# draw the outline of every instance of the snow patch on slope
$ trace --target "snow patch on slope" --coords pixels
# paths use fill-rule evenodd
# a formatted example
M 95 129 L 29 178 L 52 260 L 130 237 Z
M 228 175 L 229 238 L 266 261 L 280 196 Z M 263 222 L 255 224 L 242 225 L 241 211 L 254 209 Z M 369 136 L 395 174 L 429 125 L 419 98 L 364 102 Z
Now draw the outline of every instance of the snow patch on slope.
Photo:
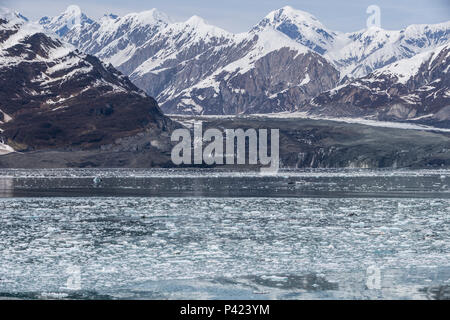
M 132 76 L 142 76 L 150 72 L 156 74 L 161 72 L 164 68 L 161 68 L 164 62 L 171 60 L 177 59 L 179 53 L 202 42 L 206 44 L 216 41 L 226 42 L 230 45 L 235 43 L 239 37 L 222 29 L 209 24 L 204 20 L 197 16 L 193 16 L 185 22 L 181 22 L 170 24 L 160 30 L 156 36 L 148 41 L 143 47 L 150 46 L 152 42 L 165 41 L 165 48 L 159 51 L 154 55 L 142 63 L 132 72 Z M 135 52 L 126 53 L 126 57 L 131 57 Z M 216 50 L 220 50 L 220 46 L 216 46 Z
M 440 51 L 446 47 L 445 45 L 432 50 L 418 54 L 411 58 L 407 59 L 403 59 L 398 61 L 379 69 L 374 72 L 374 76 L 377 77 L 385 75 L 396 77 L 398 78 L 398 83 L 405 84 L 414 76 L 417 74 L 422 65 L 430 60 L 429 63 L 431 64 L 434 58 L 436 58 L 435 53 Z
M 230 64 L 221 70 L 216 71 L 216 75 L 223 71 L 230 72 L 238 71 L 239 74 L 244 74 L 254 67 L 254 63 L 271 52 L 276 51 L 282 48 L 287 48 L 295 50 L 298 55 L 310 52 L 310 50 L 289 38 L 284 34 L 272 28 L 267 28 L 255 34 L 258 38 L 256 43 L 246 56 Z
M 0 155 L 3 155 L 15 152 L 15 150 L 11 147 L 3 142 L 0 142 Z

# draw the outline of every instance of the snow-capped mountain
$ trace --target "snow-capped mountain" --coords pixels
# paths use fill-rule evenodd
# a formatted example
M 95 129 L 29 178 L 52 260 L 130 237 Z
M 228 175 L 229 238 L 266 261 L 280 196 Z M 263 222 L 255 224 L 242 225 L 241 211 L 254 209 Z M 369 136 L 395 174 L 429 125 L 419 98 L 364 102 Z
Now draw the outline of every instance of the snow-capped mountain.
M 75 28 L 68 32 L 64 39 L 84 52 L 95 55 L 107 63 L 111 63 L 117 67 L 124 63 L 135 55 L 135 51 L 150 40 L 163 28 L 169 24 L 170 20 L 166 15 L 154 9 L 138 13 L 132 13 L 122 17 L 111 14 L 105 15 L 97 22 L 82 28 L 81 35 L 78 35 L 77 29 Z
M 128 78 L 112 67 L 104 64 L 97 58 L 80 52 L 71 45 L 63 43 L 59 38 L 43 30 L 39 25 L 27 22 L 18 15 L 9 11 L 1 10 L 0 18 L 0 149 L 15 150 L 34 150 L 50 148 L 64 148 L 87 149 L 113 144 L 118 139 L 135 135 L 153 129 L 160 133 L 170 120 L 163 116 L 155 101 L 130 82 Z
M 105 61 L 110 62 L 130 77 L 133 82 L 149 94 L 156 97 L 165 112 L 214 114 L 252 112 L 269 112 L 289 110 L 299 103 L 335 86 L 339 77 L 338 73 L 332 65 L 317 53 L 320 44 L 312 45 L 312 36 L 309 45 L 290 38 L 270 24 L 280 20 L 272 13 L 249 32 L 241 34 L 233 34 L 209 24 L 200 17 L 194 16 L 184 22 L 170 23 L 168 19 L 140 19 L 141 24 L 124 23 L 137 14 L 114 19 L 104 18 L 99 22 L 88 26 L 81 34 L 89 39 L 73 37 L 70 31 L 64 38 L 82 50 L 96 55 Z M 326 38 L 325 30 L 315 18 L 310 17 L 317 36 Z M 300 19 L 300 15 L 291 8 L 289 13 L 292 19 Z M 151 29 L 140 34 L 136 30 L 141 28 Z M 285 25 L 277 25 L 284 30 L 288 30 Z M 130 31 L 140 36 L 131 37 Z M 284 57 L 278 62 L 278 53 Z M 153 8 L 153 15 L 160 14 Z M 281 76 L 276 78 L 275 73 Z M 289 72 L 283 72 L 286 68 Z
M 337 42 L 341 40 L 342 36 L 340 33 L 329 30 L 314 16 L 304 11 L 294 9 L 290 6 L 286 6 L 270 13 L 257 24 L 253 29 L 253 31 L 259 31 L 267 29 L 274 29 L 283 33 L 290 38 L 320 54 L 324 54 L 335 47 Z
M 436 49 L 419 54 L 411 58 L 401 60 L 379 69 L 364 77 L 360 78 L 321 94 L 310 102 L 308 110 L 314 113 L 337 116 L 370 116 L 379 120 L 414 120 L 424 122 L 437 122 L 450 121 L 450 45 L 447 44 Z
M 450 22 L 431 25 L 412 25 L 400 31 L 390 31 L 374 27 L 358 32 L 346 34 L 346 39 L 341 38 L 341 46 L 337 46 L 325 54 L 326 58 L 334 62 L 341 72 L 341 77 L 354 78 L 362 77 L 377 69 L 381 68 L 392 63 L 406 58 L 410 58 L 420 53 L 432 50 L 450 42 Z
M 129 14 L 123 17 L 112 18 L 106 15 L 98 22 L 84 29 L 81 38 L 75 33 L 69 32 L 65 39 L 85 52 L 95 55 L 107 63 L 111 63 L 130 77 L 132 81 L 152 96 L 157 97 L 158 101 L 164 102 L 165 95 L 162 91 L 177 93 L 195 84 L 214 71 L 223 64 L 223 59 L 227 59 L 231 52 L 236 46 L 235 35 L 208 24 L 201 17 L 194 16 L 184 22 L 172 23 L 166 16 L 155 9 L 146 12 Z M 203 59 L 208 60 L 201 64 L 197 63 Z
M 303 45 L 321 54 L 338 68 L 343 79 L 356 78 L 364 76 L 377 69 L 399 60 L 412 57 L 417 54 L 431 50 L 450 42 L 450 22 L 431 25 L 412 25 L 400 31 L 392 31 L 374 27 L 351 33 L 343 33 L 330 30 L 311 14 L 287 6 L 268 14 L 254 29 L 274 28 Z
M 194 85 L 213 72 L 233 56 L 232 49 L 239 51 L 236 38 L 234 35 L 214 26 L 207 24 L 201 17 L 193 16 L 185 22 L 176 23 L 168 25 L 138 49 L 134 56 L 119 66 L 120 70 L 130 75 L 130 79 L 159 100 L 162 104 L 169 98 L 185 89 Z
M 46 16 L 41 18 L 38 23 L 44 27 L 44 28 L 53 32 L 60 36 L 64 36 L 70 31 L 76 31 L 79 37 L 80 35 L 80 30 L 94 23 L 94 21 L 86 16 L 81 10 L 78 6 L 71 5 L 60 15 L 56 17 L 50 18 Z
M 83 51 L 95 55 L 106 62 L 111 63 L 130 78 L 135 84 L 157 99 L 166 112 L 185 113 L 222 114 L 276 112 L 296 109 L 310 99 L 340 84 L 345 84 L 391 64 L 438 48 L 450 42 L 450 22 L 432 25 L 412 25 L 399 32 L 373 28 L 351 33 L 343 33 L 330 30 L 311 14 L 287 6 L 270 13 L 248 32 L 240 34 L 233 34 L 209 24 L 195 16 L 184 22 L 172 23 L 169 18 L 155 9 L 146 12 L 127 15 L 123 17 L 105 16 L 99 22 L 80 24 L 73 27 L 62 37 Z M 63 14 L 50 21 L 64 21 Z
M 294 110 L 295 106 L 325 90 L 334 87 L 339 79 L 339 73 L 332 65 L 319 55 L 273 29 L 264 29 L 262 30 L 253 30 L 243 38 L 244 40 L 236 45 L 235 55 L 211 74 L 196 84 L 171 97 L 167 98 L 163 105 L 163 109 L 171 113 L 230 114 L 253 113 L 265 113 Z

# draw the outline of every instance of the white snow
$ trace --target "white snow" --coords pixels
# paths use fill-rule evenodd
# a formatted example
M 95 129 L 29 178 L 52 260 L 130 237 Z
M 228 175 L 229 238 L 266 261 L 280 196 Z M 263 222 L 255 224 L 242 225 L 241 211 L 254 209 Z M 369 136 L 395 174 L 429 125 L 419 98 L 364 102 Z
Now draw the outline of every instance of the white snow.
M 50 111 L 55 111 L 68 108 L 68 106 L 66 105 L 62 106 L 60 106 L 53 109 Z
M 51 78 L 40 83 L 43 85 L 55 82 L 56 81 L 60 81 L 62 80 L 64 82 L 71 78 L 71 77 L 75 76 L 79 74 L 85 74 L 91 71 L 92 71 L 93 67 L 91 66 L 85 66 L 87 67 L 77 68 L 67 73 L 64 73 L 61 77 L 57 77 Z
M 4 142 L 2 138 L 0 141 L 0 155 L 3 155 L 15 152 L 15 150 Z
M 93 23 L 93 20 L 88 17 L 83 13 L 78 5 L 69 5 L 65 11 L 59 15 L 51 18 L 46 17 L 46 21 L 39 21 L 35 22 L 42 25 L 45 29 L 53 32 L 58 34 L 62 33 L 75 32 L 79 36 L 80 36 L 84 26 L 88 25 Z
M 265 17 L 272 22 L 278 22 L 287 20 L 287 19 L 300 22 L 304 22 L 311 23 L 318 27 L 325 28 L 319 21 L 316 17 L 309 13 L 301 10 L 295 9 L 292 7 L 287 5 L 277 10 L 271 12 Z
M 211 87 L 219 93 L 219 84 L 215 77 L 224 71 L 227 81 L 236 74 L 246 73 L 253 68 L 256 61 L 267 54 L 285 47 L 296 51 L 298 55 L 308 50 L 303 43 L 308 41 L 327 50 L 323 56 L 335 65 L 341 73 L 341 77 L 360 77 L 393 60 L 400 60 L 429 50 L 433 50 L 440 46 L 445 36 L 431 37 L 425 45 L 420 44 L 425 33 L 437 34 L 450 30 L 450 21 L 433 25 L 413 25 L 401 30 L 396 31 L 372 28 L 350 33 L 343 33 L 330 30 L 311 14 L 287 6 L 271 12 L 249 32 L 234 34 L 207 23 L 203 18 L 195 15 L 183 22 L 174 22 L 166 15 L 155 9 L 137 13 L 132 13 L 116 19 L 105 15 L 99 22 L 99 30 L 93 30 L 91 47 L 95 45 L 104 48 L 96 54 L 107 62 L 111 63 L 117 67 L 122 65 L 138 54 L 156 46 L 161 47 L 150 58 L 136 66 L 129 73 L 132 78 L 138 79 L 150 74 L 156 75 L 170 68 L 183 68 L 189 61 L 183 61 L 182 54 L 201 43 L 216 43 L 210 51 L 215 52 L 251 42 L 256 35 L 259 39 L 251 49 L 238 59 L 219 65 L 212 73 L 197 80 L 193 76 L 188 81 L 190 88 L 168 87 L 157 97 L 163 100 L 161 102 L 194 89 Z M 398 66 L 392 67 L 391 74 L 398 76 L 401 83 L 405 83 L 418 68 L 417 64 L 405 64 L 399 62 Z M 301 37 L 293 40 L 275 29 L 287 27 L 300 33 Z M 141 32 L 138 38 L 143 41 L 138 44 L 131 40 L 131 32 Z M 308 75 L 300 85 L 304 85 L 313 80 Z M 377 81 L 371 78 L 363 81 Z M 362 82 L 356 85 L 364 86 Z
M 287 48 L 296 52 L 296 54 L 304 54 L 310 51 L 309 49 L 296 42 L 277 30 L 270 28 L 266 28 L 256 33 L 249 33 L 249 39 L 253 35 L 257 35 L 257 42 L 247 54 L 242 58 L 231 63 L 225 67 L 215 72 L 215 75 L 219 74 L 224 71 L 231 73 L 236 71 L 240 74 L 244 74 L 254 67 L 254 63 L 271 52 L 276 51 L 282 48 Z
M 0 43 L 0 65 L 4 66 L 17 64 L 23 62 L 23 57 L 11 57 L 5 50 L 19 44 L 24 42 L 29 37 L 37 33 L 43 33 L 47 36 L 56 41 L 59 41 L 56 35 L 43 29 L 43 27 L 33 22 L 29 22 L 17 17 L 18 13 L 12 13 L 5 8 L 3 12 L 0 9 L 0 17 L 10 19 L 8 23 L 0 26 L 0 29 L 15 29 L 18 31 L 11 35 L 4 41 Z M 72 45 L 60 42 L 61 44 L 55 47 L 48 47 L 44 48 L 47 52 L 48 57 L 38 56 L 35 59 L 40 61 L 49 62 L 60 59 L 76 49 Z
M 142 76 L 148 73 L 157 73 L 157 70 L 165 69 L 164 63 L 168 61 L 177 59 L 180 53 L 201 42 L 208 43 L 212 41 L 220 41 L 229 45 L 236 43 L 237 36 L 222 29 L 209 24 L 204 20 L 197 16 L 193 16 L 186 21 L 169 24 L 161 29 L 143 45 L 140 48 L 151 47 L 153 43 L 164 42 L 164 47 L 151 57 L 135 68 L 131 75 L 136 76 Z M 115 65 L 119 65 L 132 57 L 138 48 L 127 48 L 121 50 L 123 53 L 118 52 L 114 58 L 109 61 Z M 217 45 L 214 50 L 219 50 L 221 45 Z
M 12 117 L 3 111 L 1 109 L 0 112 L 1 113 L 3 114 L 3 121 L 0 121 L 0 125 L 2 123 L 6 123 L 12 120 Z
M 86 60 L 86 55 L 82 53 L 76 52 L 73 46 L 61 41 L 53 34 L 43 30 L 41 26 L 31 22 L 24 22 L 19 24 L 15 24 L 9 23 L 0 25 L 0 28 L 16 28 L 18 32 L 9 37 L 7 40 L 0 44 L 0 67 L 8 66 L 23 62 L 24 57 L 10 56 L 5 49 L 17 44 L 24 43 L 27 37 L 37 33 L 44 33 L 52 38 L 55 42 L 55 47 L 51 46 L 45 48 L 47 55 L 37 56 L 33 58 L 26 57 L 27 62 L 45 62 L 46 68 L 31 81 L 40 87 L 36 90 L 32 90 L 26 87 L 23 88 L 24 92 L 30 95 L 35 96 L 49 94 L 48 90 L 49 84 L 56 83 L 61 84 L 75 76 L 84 75 L 92 71 L 94 66 Z M 101 78 L 90 84 L 88 88 L 81 89 L 68 97 L 59 96 L 54 99 L 47 99 L 46 104 L 53 107 L 53 111 L 69 107 L 66 105 L 61 105 L 67 100 L 86 91 L 87 89 L 98 86 L 107 86 L 111 87 L 111 92 L 124 92 L 133 93 L 145 96 L 144 92 L 129 92 L 126 88 Z M 4 120 L 0 124 L 10 121 L 12 118 L 1 110 Z M 11 151 L 3 142 L 0 148 L 4 152 Z M 121 75 L 119 78 L 125 77 Z
M 174 24 L 174 28 L 180 27 L 178 28 L 183 29 L 187 26 L 190 28 L 195 29 L 196 36 L 200 36 L 200 37 L 204 36 L 208 40 L 214 37 L 218 38 L 223 37 L 228 38 L 232 38 L 233 36 L 232 34 L 218 27 L 212 25 L 208 23 L 202 18 L 198 16 L 194 15 L 185 22 L 184 23 Z
M 5 7 L 0 6 L 0 18 L 1 18 L 8 21 L 9 22 L 5 25 L 1 25 L 0 28 L 10 28 L 11 26 L 23 24 L 23 23 L 28 22 L 17 12 L 15 12 Z
M 306 74 L 305 77 L 300 84 L 300 86 L 302 86 L 307 84 L 311 81 L 310 80 L 309 74 Z
M 445 36 L 440 36 L 433 37 L 433 35 L 446 34 L 450 28 L 450 21 L 444 23 L 425 25 L 412 25 L 402 30 L 395 31 L 378 28 L 371 28 L 356 32 L 344 34 L 338 34 L 338 37 L 333 46 L 324 56 L 335 64 L 341 72 L 341 78 L 345 76 L 356 77 L 361 77 L 367 75 L 370 71 L 392 62 L 392 60 L 401 60 L 426 51 L 433 50 L 444 44 L 448 43 L 449 39 Z M 423 46 L 424 35 L 432 33 Z
M 416 94 L 408 94 L 410 95 L 402 96 L 401 99 L 410 104 L 415 104 L 420 102 L 421 100 L 421 98 Z
M 128 14 L 121 18 L 120 18 L 113 23 L 118 24 L 123 24 L 124 21 L 131 22 L 131 29 L 139 25 L 152 25 L 161 23 L 166 24 L 170 23 L 171 19 L 164 13 L 159 11 L 155 8 L 141 12 Z
M 296 40 L 299 42 L 309 42 L 328 50 L 333 47 L 340 36 L 339 32 L 334 32 L 328 29 L 313 15 L 307 12 L 295 9 L 290 6 L 286 6 L 282 8 L 271 12 L 253 29 L 258 30 L 266 28 L 278 29 L 289 25 L 289 30 L 297 30 L 301 35 L 300 39 Z M 331 37 L 328 37 L 324 34 L 327 34 Z
M 47 69 L 47 74 L 54 74 L 55 72 L 63 70 L 68 69 L 80 63 L 81 59 L 78 57 L 72 57 L 66 60 L 62 60 L 58 63 L 51 67 Z M 65 48 L 61 48 L 64 50 L 61 50 L 61 54 L 65 53 L 67 49 Z M 65 54 L 66 56 L 70 51 Z
M 43 32 L 42 28 L 38 25 L 31 23 L 22 23 L 16 33 L 8 37 L 5 41 L 1 42 L 0 43 L 0 51 L 5 50 L 16 45 L 25 38 L 38 32 Z M 6 25 L 0 26 L 0 28 L 7 29 L 13 29 L 13 23 L 15 22 L 11 22 Z
M 435 49 L 418 54 L 413 57 L 395 62 L 377 70 L 374 72 L 374 76 L 377 77 L 385 75 L 394 76 L 398 78 L 398 82 L 402 84 L 406 84 L 408 80 L 412 77 L 417 74 L 421 66 L 425 63 L 431 64 L 433 56 L 435 55 L 435 52 L 439 52 L 450 45 L 444 45 Z
M 189 98 L 182 98 L 178 106 L 185 107 L 191 107 L 194 112 L 200 115 L 203 110 L 203 107 L 195 102 L 195 101 Z

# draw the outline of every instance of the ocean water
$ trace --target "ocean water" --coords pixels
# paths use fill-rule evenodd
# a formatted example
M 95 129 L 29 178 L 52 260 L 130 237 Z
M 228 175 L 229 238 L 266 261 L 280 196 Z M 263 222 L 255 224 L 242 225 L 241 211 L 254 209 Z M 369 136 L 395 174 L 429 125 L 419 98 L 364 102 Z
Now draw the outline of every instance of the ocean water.
M 39 299 L 365 299 L 450 299 L 450 170 L 395 171 L 387 170 L 300 170 L 283 171 L 275 176 L 261 176 L 256 172 L 236 172 L 216 170 L 0 170 L 0 298 Z

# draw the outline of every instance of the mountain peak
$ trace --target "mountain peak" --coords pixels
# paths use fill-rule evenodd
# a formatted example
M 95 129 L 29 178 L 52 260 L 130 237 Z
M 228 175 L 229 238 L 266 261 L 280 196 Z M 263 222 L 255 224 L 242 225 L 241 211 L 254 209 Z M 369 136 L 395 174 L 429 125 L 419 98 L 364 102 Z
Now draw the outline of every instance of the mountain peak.
M 185 23 L 193 26 L 206 25 L 209 24 L 202 18 L 196 15 L 195 15 L 191 17 Z
M 323 54 L 329 50 L 333 45 L 337 34 L 329 30 L 315 17 L 311 14 L 307 12 L 295 9 L 289 6 L 284 7 L 271 12 L 253 28 L 251 32 L 258 33 L 266 29 L 275 29 L 301 44 L 321 54 Z
M 165 14 L 166 13 L 161 12 L 155 8 L 152 9 L 136 13 L 132 13 L 127 15 L 124 17 L 125 19 L 130 18 L 141 24 L 161 24 L 159 23 L 167 24 L 171 22 L 170 18 Z
M 103 17 L 115 20 L 116 19 L 118 18 L 118 15 L 111 13 L 107 14 L 103 14 L 105 15 Z
M 4 19 L 10 22 L 21 24 L 29 21 L 28 18 L 27 18 L 20 13 L 15 11 L 13 11 L 7 8 L 3 7 L 0 6 L 0 18 L 3 19 Z
M 294 11 L 296 10 L 292 7 L 288 5 L 285 6 L 281 8 L 279 9 L 281 10 L 290 11 Z
M 280 22 L 282 21 L 289 20 L 297 22 L 308 22 L 320 23 L 317 18 L 308 12 L 296 9 L 290 6 L 286 6 L 271 12 L 264 18 L 268 19 L 274 23 Z
M 85 15 L 81 10 L 79 6 L 75 5 L 70 5 L 64 12 L 59 15 L 52 18 L 44 17 L 39 20 L 39 24 L 45 27 L 44 28 L 53 32 L 59 35 L 59 36 L 63 36 L 71 30 L 72 28 L 94 23 L 94 21 Z
M 234 35 L 225 30 L 219 27 L 210 24 L 201 17 L 194 15 L 184 22 L 174 24 L 173 27 L 176 29 L 182 30 L 186 27 L 191 30 L 201 38 L 204 40 L 211 37 L 219 37 L 232 38 Z
M 99 22 L 101 25 L 105 25 L 110 23 L 114 23 L 115 21 L 119 19 L 119 16 L 111 13 L 107 14 L 105 14 L 101 17 Z

